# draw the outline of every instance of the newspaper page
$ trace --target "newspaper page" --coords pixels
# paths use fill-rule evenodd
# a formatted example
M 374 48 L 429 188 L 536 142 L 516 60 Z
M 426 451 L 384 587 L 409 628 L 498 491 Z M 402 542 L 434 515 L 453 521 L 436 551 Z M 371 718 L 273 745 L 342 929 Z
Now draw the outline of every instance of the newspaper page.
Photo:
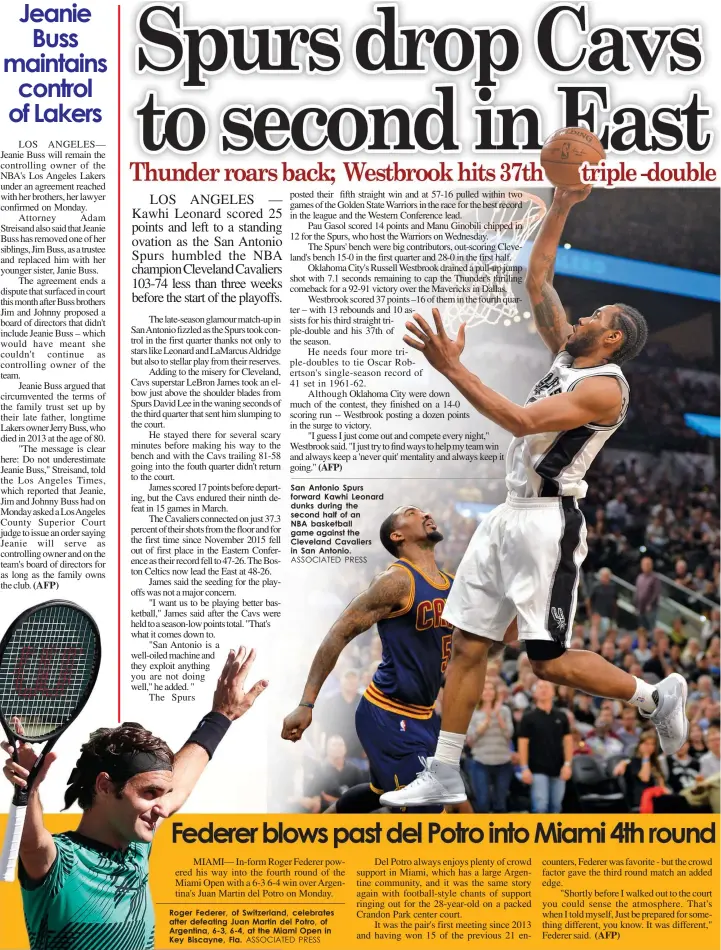
M 606 940 L 621 948 L 719 947 L 719 11 L 708 2 L 460 2 L 263 3 L 5 0 L 0 38 L 0 354 L 0 578 L 5 636 L 0 647 L 0 722 L 4 728 L 0 948 L 239 948 L 481 945 L 487 940 L 536 947 Z

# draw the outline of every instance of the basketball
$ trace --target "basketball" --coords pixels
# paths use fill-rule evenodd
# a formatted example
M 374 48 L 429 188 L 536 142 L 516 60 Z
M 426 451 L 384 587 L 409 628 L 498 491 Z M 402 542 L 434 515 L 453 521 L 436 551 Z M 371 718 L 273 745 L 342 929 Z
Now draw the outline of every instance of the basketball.
M 586 129 L 578 127 L 569 127 L 558 130 L 547 139 L 541 150 L 540 160 L 546 175 L 550 182 L 557 186 L 574 188 L 581 185 L 579 167 L 586 162 L 594 166 L 606 157 L 605 151 L 598 137 Z

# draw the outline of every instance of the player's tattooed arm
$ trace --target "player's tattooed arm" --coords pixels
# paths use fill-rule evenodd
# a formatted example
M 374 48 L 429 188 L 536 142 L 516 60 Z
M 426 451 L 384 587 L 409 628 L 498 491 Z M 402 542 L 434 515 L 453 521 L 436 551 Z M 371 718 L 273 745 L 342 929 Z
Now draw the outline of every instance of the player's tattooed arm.
M 405 607 L 411 594 L 411 579 L 407 571 L 396 568 L 390 568 L 375 578 L 367 590 L 356 597 L 346 608 L 325 636 L 313 659 L 300 703 L 315 703 L 322 686 L 333 669 L 343 649 L 356 637 L 371 627 L 376 622 Z M 297 741 L 312 721 L 312 709 L 305 705 L 300 705 L 284 719 L 281 736 L 286 739 Z
M 560 351 L 571 332 L 571 328 L 558 295 L 551 283 L 547 282 L 542 283 L 540 289 L 537 293 L 532 291 L 527 281 L 532 310 L 537 330 L 541 338 L 554 355 Z
M 553 202 L 542 223 L 531 252 L 525 284 L 528 292 L 537 329 L 546 346 L 555 354 L 559 352 L 571 332 L 571 328 L 560 300 L 552 284 L 557 250 L 569 211 L 574 204 L 584 199 L 591 192 L 589 187 L 575 190 L 556 189 Z

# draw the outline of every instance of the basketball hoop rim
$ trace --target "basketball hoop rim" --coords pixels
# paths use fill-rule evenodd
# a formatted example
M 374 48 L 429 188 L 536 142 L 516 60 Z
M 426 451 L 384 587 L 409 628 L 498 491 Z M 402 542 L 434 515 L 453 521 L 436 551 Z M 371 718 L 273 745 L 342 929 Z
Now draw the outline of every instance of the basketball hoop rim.
M 546 202 L 538 195 L 520 190 L 503 189 L 502 193 L 492 199 L 486 198 L 487 204 L 483 205 L 484 217 L 493 224 L 493 232 L 489 237 L 484 250 L 489 250 L 501 240 L 504 233 L 512 232 L 514 246 L 505 252 L 504 267 L 513 265 L 523 245 L 529 240 L 547 211 Z M 454 331 L 462 321 L 469 327 L 483 323 L 496 324 L 503 320 L 505 324 L 520 318 L 516 304 L 508 300 L 495 299 L 493 292 L 488 300 L 485 290 L 476 299 L 452 303 L 444 312 L 444 324 L 448 330 Z M 494 294 L 506 294 L 509 298 L 515 296 L 506 282 L 494 289 Z M 481 209 L 477 207 L 471 211 L 469 220 L 481 221 Z M 512 205 L 502 208 L 497 202 L 510 201 Z
M 545 202 L 541 197 L 528 192 L 524 192 L 520 192 L 521 200 L 530 201 L 536 208 L 533 218 L 529 219 L 529 223 L 532 224 L 541 219 L 545 214 L 547 210 L 547 206 Z

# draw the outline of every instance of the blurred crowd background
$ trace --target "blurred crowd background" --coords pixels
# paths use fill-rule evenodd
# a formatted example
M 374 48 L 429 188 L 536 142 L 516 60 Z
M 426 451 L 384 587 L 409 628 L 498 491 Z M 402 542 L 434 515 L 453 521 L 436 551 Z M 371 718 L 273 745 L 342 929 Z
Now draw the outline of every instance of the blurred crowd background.
M 520 642 L 507 647 L 501 659 L 489 665 L 485 690 L 471 724 L 464 759 L 470 806 L 477 811 L 689 811 L 697 808 L 719 811 L 719 442 L 686 424 L 686 413 L 719 417 L 719 305 L 712 300 L 565 276 L 554 281 L 571 320 L 592 312 L 598 305 L 619 300 L 640 308 L 651 328 L 647 350 L 625 369 L 632 394 L 626 423 L 590 468 L 587 497 L 580 503 L 588 526 L 588 556 L 584 564 L 572 646 L 597 652 L 634 675 L 655 683 L 675 670 L 688 681 L 689 742 L 674 757 L 661 756 L 655 733 L 633 707 L 537 682 Z M 701 189 L 633 190 L 631 202 L 625 190 L 603 192 L 603 203 L 592 196 L 582 214 L 572 215 L 564 239 L 580 249 L 715 274 L 719 273 L 718 202 Z M 323 812 L 346 788 L 367 779 L 367 764 L 354 727 L 355 709 L 381 658 L 381 643 L 374 628 L 350 643 L 321 693 L 311 729 L 294 751 L 275 793 L 277 811 Z M 447 480 L 432 478 L 408 481 L 406 502 L 432 512 L 446 539 L 436 548 L 440 568 L 454 572 L 481 517 L 505 495 L 501 479 Z M 466 363 L 481 369 L 492 345 L 494 366 L 508 367 L 504 394 L 522 404 L 526 397 L 513 370 L 520 358 L 545 373 L 550 360 L 535 336 L 532 321 L 522 319 L 509 327 L 489 327 L 469 336 Z M 308 592 L 308 602 L 329 626 L 347 604 L 390 560 L 379 544 L 374 544 L 366 564 L 333 576 L 332 588 Z M 537 797 L 519 769 L 518 739 L 530 741 L 531 761 L 571 752 L 571 773 Z M 534 748 L 533 713 L 539 707 L 562 715 L 563 750 Z M 379 525 L 390 510 L 382 503 L 366 506 L 363 519 Z M 668 228 L 668 208 L 673 208 L 673 228 Z

